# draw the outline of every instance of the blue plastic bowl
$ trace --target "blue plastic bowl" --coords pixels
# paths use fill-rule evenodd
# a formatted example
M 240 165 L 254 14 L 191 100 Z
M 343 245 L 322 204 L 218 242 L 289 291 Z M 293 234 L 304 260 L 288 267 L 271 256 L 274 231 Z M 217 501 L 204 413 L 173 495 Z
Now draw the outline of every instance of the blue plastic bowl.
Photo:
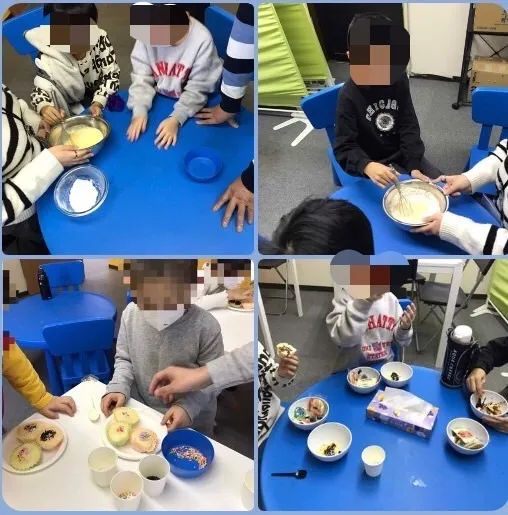
M 214 458 L 214 449 L 210 440 L 200 433 L 190 429 L 179 429 L 167 434 L 163 440 L 161 446 L 162 454 L 169 463 L 171 473 L 177 476 L 185 478 L 193 478 L 202 475 L 210 466 Z M 180 446 L 190 446 L 201 452 L 205 456 L 207 460 L 206 466 L 200 469 L 196 461 L 178 458 L 176 454 L 172 454 L 170 450 Z
M 73 168 L 64 173 L 58 181 L 54 190 L 54 201 L 61 212 L 72 217 L 81 217 L 89 214 L 97 210 L 102 204 L 106 198 L 109 190 L 108 180 L 101 170 L 91 165 L 82 165 Z M 69 196 L 72 186 L 77 179 L 83 179 L 90 180 L 98 191 L 98 195 L 96 203 L 88 210 L 81 212 L 77 212 L 73 210 L 69 202 Z
M 215 151 L 206 147 L 198 147 L 188 152 L 184 160 L 185 170 L 193 180 L 200 182 L 206 182 L 212 180 L 221 172 L 223 164 L 221 156 Z

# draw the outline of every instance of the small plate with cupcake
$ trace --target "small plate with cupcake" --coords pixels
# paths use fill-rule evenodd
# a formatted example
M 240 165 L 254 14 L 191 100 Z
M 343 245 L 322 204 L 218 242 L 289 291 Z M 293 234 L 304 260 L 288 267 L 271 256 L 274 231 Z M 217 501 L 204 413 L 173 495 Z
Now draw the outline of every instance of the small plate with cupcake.
M 152 411 L 127 407 L 115 408 L 112 414 L 106 421 L 104 425 L 102 438 L 105 445 L 115 451 L 119 457 L 128 460 L 139 461 L 148 454 L 155 454 L 160 452 L 162 439 L 166 436 L 167 432 L 166 426 L 161 425 L 162 415 L 154 413 Z
M 16 474 L 28 474 L 42 471 L 57 461 L 64 452 L 67 446 L 68 438 L 62 426 L 53 420 L 38 418 L 31 418 L 8 433 L 2 441 L 3 455 L 2 466 L 4 470 Z

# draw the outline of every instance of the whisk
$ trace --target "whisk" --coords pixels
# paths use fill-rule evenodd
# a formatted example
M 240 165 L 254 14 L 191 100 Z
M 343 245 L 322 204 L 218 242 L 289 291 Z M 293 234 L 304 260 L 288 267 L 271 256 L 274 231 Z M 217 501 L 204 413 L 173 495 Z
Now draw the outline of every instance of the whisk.
M 65 126 L 64 120 L 61 124 L 60 131 L 57 140 L 57 145 L 69 145 L 76 146 L 72 139 L 71 135 L 67 130 Z M 57 101 L 56 95 L 54 90 L 52 90 L 52 96 L 54 105 L 57 110 L 61 112 L 61 110 Z
M 398 175 L 393 165 L 390 163 L 389 168 L 393 171 L 396 178 L 395 181 L 395 186 L 397 190 L 399 195 L 400 205 L 400 211 L 403 215 L 407 216 L 411 214 L 412 212 L 411 204 L 402 191 L 402 187 L 400 182 L 398 178 Z

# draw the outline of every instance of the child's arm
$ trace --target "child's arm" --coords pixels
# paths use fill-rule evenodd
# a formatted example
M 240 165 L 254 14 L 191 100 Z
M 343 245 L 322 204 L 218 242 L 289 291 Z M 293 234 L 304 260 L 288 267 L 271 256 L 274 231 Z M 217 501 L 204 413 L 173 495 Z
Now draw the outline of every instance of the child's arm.
M 420 128 L 413 104 L 409 87 L 409 81 L 406 76 L 401 85 L 401 95 L 405 100 L 401 107 L 399 132 L 401 153 L 402 153 L 408 173 L 417 170 L 421 172 L 421 163 L 425 150 L 425 148 L 420 136 Z
M 146 116 L 152 105 L 153 99 L 156 93 L 155 86 L 155 80 L 153 76 L 153 72 L 149 64 L 149 60 L 146 47 L 142 42 L 136 41 L 131 56 L 132 71 L 131 76 L 131 85 L 129 88 L 129 95 L 127 105 L 133 112 L 133 117 Z
M 372 304 L 369 300 L 351 300 L 345 291 L 342 291 L 337 298 L 332 299 L 333 311 L 327 316 L 326 321 L 330 334 L 331 338 L 336 345 L 343 348 L 349 348 L 361 345 L 368 325 L 369 314 Z
M 208 311 L 214 309 L 219 308 L 223 308 L 227 307 L 228 301 L 228 295 L 226 290 L 218 293 L 208 294 L 205 293 L 200 297 L 196 300 L 196 305 Z
M 114 94 L 119 90 L 120 82 L 120 69 L 118 64 L 117 64 L 115 52 L 107 34 L 103 34 L 100 38 L 100 44 L 105 50 L 99 54 L 103 62 L 110 63 L 102 67 L 100 83 L 94 93 L 93 99 L 92 103 L 99 103 L 103 109 L 106 107 L 107 101 L 109 96 Z
M 127 401 L 129 398 L 132 384 L 135 379 L 134 372 L 128 346 L 128 332 L 125 320 L 125 311 L 124 313 L 121 322 L 116 345 L 116 350 L 113 376 L 106 388 L 106 394 L 113 393 L 120 393 L 124 395 Z
M 182 92 L 181 96 L 174 106 L 171 117 L 175 117 L 181 127 L 190 117 L 192 117 L 204 107 L 208 100 L 208 94 L 213 93 L 222 73 L 222 66 L 217 54 L 211 35 L 203 44 L 195 61 L 192 66 L 192 69 Z
M 405 347 L 409 346 L 412 340 L 413 334 L 413 325 L 411 324 L 409 328 L 405 328 L 401 318 L 404 313 L 398 301 L 394 295 L 394 299 L 396 303 L 396 317 L 399 319 L 394 330 L 394 342 L 398 344 L 401 347 Z
M 51 93 L 40 87 L 34 86 L 31 93 L 31 104 L 38 114 L 41 114 L 42 109 L 47 106 L 55 107 L 52 98 Z
M 261 388 L 266 387 L 272 388 L 277 387 L 286 387 L 291 385 L 294 381 L 296 374 L 289 377 L 282 377 L 279 373 L 279 364 L 275 362 L 275 361 L 262 346 L 258 342 L 258 370 L 259 384 Z

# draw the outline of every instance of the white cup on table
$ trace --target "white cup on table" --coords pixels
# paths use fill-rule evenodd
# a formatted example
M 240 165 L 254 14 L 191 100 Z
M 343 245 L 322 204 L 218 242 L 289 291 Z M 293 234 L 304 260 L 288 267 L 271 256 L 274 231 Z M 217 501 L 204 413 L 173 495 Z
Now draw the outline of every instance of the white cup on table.
M 165 487 L 169 473 L 169 463 L 165 458 L 157 455 L 151 455 L 143 458 L 139 463 L 139 472 L 143 480 L 144 487 L 144 491 L 148 496 L 155 497 L 161 495 Z M 159 479 L 150 479 L 150 477 L 154 478 L 155 477 Z
M 138 473 L 130 471 L 121 471 L 116 474 L 111 481 L 110 488 L 115 500 L 115 505 L 118 510 L 123 511 L 136 511 L 139 507 L 143 490 L 143 479 Z
M 88 465 L 94 481 L 98 486 L 103 487 L 109 486 L 113 477 L 117 471 L 117 455 L 115 451 L 106 447 L 98 447 L 89 454 L 88 461 Z
M 380 475 L 382 471 L 384 462 L 386 457 L 386 453 L 382 447 L 373 445 L 365 448 L 362 453 L 361 457 L 364 465 L 366 474 L 371 477 L 376 477 Z
M 254 506 L 254 469 L 250 469 L 245 475 L 244 482 L 242 488 L 242 496 L 241 494 L 243 504 L 246 510 L 249 511 L 253 510 Z

